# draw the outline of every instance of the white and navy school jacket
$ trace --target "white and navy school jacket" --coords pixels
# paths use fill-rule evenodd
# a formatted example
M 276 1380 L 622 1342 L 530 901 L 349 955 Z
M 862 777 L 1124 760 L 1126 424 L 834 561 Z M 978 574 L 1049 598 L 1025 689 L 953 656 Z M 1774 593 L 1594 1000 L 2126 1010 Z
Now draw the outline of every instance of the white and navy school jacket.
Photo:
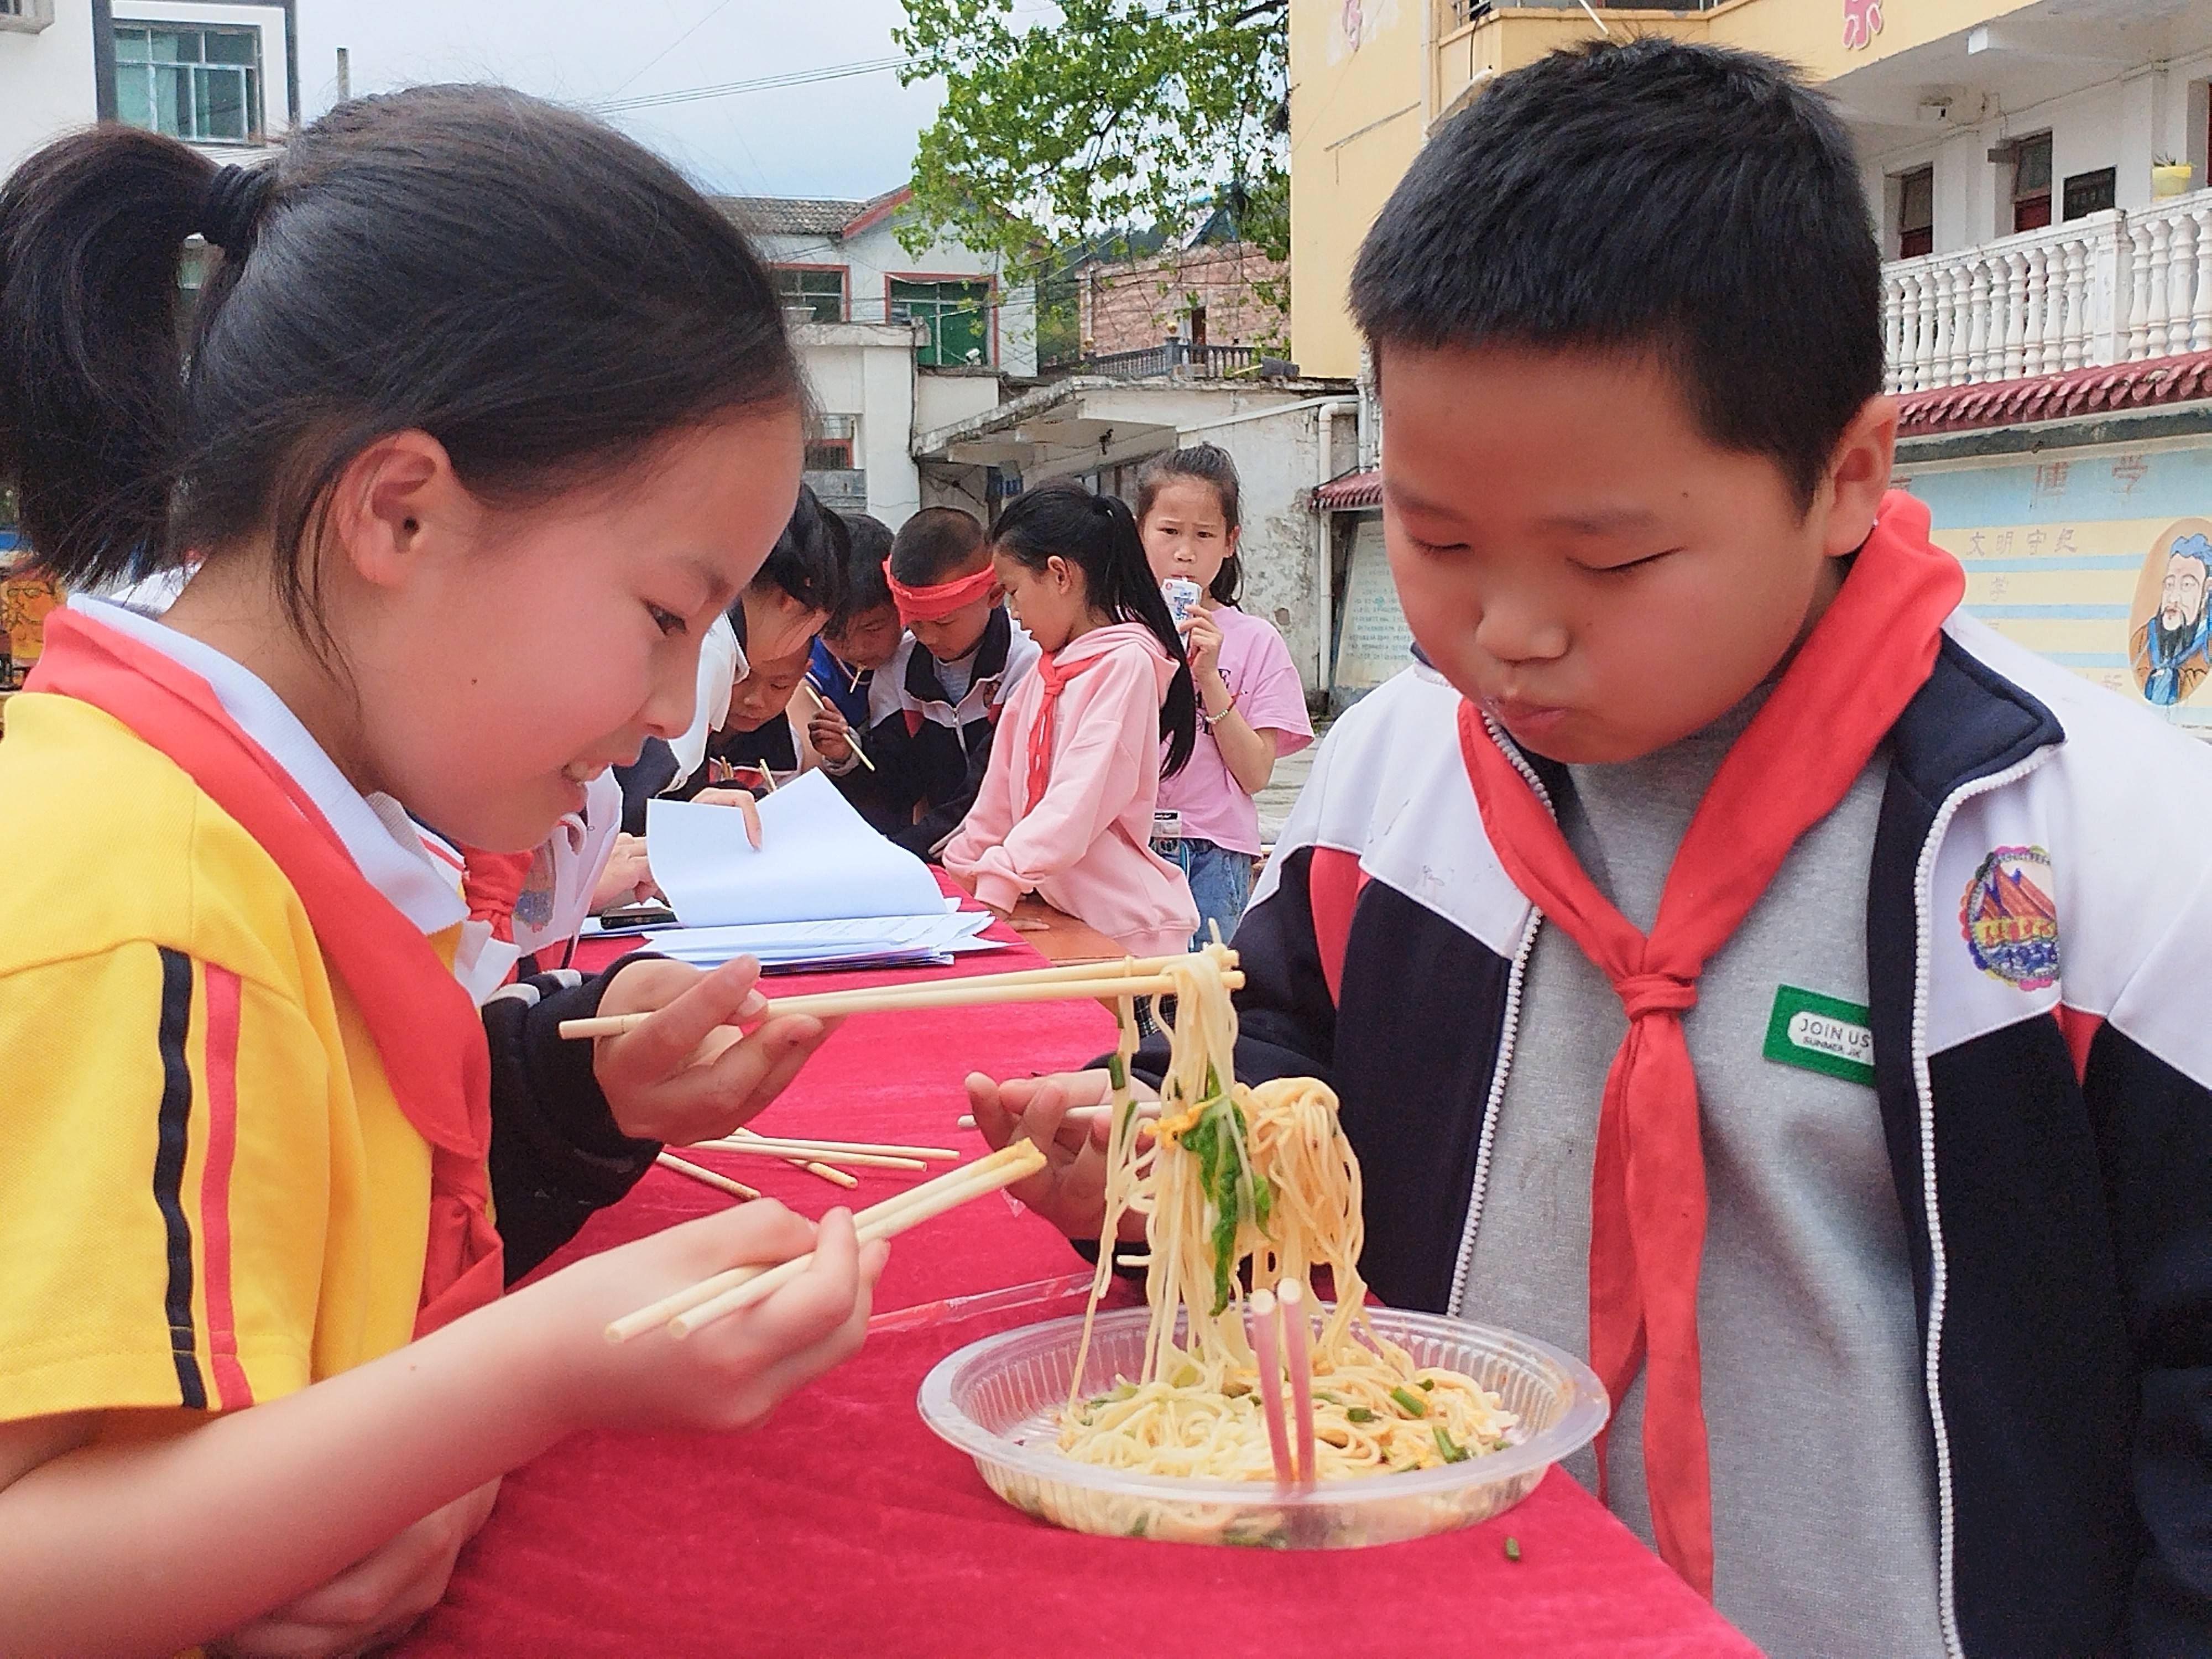
M 868 724 L 861 740 L 875 768 L 840 776 L 838 785 L 872 824 L 918 856 L 931 857 L 950 838 L 974 804 L 988 765 L 996 724 L 1006 699 L 1042 654 L 1036 642 L 1000 605 L 993 609 L 978 646 L 970 684 L 956 703 L 939 678 L 937 660 L 908 634 L 902 638 L 893 659 L 872 675 Z
M 1914 1266 L 1936 1461 L 1946 1647 L 1963 1659 L 2212 1654 L 2212 752 L 1960 614 L 1948 623 L 1934 672 L 1890 733 L 1890 769 L 1869 873 L 1867 933 L 1875 1085 Z M 1457 694 L 1430 669 L 1410 669 L 1354 707 L 1329 735 L 1235 941 L 1243 960 L 1239 1078 L 1316 1074 L 1334 1086 L 1365 1179 L 1365 1276 L 1381 1300 L 1405 1308 L 1457 1312 L 1482 1210 L 1495 1120 L 1511 1062 L 1523 975 L 1542 918 L 1506 875 L 1487 842 L 1457 743 Z

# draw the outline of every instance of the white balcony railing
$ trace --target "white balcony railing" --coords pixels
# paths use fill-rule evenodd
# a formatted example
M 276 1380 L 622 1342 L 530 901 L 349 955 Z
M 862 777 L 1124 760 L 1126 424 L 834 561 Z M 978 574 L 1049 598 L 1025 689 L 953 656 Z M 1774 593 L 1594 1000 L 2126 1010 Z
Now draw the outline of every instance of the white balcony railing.
M 2129 212 L 2116 210 L 1966 249 L 1886 264 L 1883 271 L 1888 390 L 1903 392 L 1966 383 L 2001 380 L 2212 348 L 2212 189 Z

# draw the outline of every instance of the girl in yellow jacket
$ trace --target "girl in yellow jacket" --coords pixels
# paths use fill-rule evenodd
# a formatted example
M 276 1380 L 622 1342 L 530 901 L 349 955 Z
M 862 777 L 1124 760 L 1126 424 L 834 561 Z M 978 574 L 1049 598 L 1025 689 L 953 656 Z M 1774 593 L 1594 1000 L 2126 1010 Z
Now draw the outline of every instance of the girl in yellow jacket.
M 757 1012 L 750 972 L 635 961 L 585 984 L 550 975 L 492 994 L 509 963 L 415 826 L 495 851 L 538 845 L 602 771 L 689 724 L 700 637 L 756 570 L 791 511 L 799 471 L 799 380 L 766 273 L 723 216 L 644 149 L 585 118 L 501 89 L 441 88 L 342 104 L 264 167 L 220 167 L 171 139 L 112 125 L 58 140 L 0 186 L 0 477 L 15 485 L 33 562 L 76 591 L 186 565 L 194 574 L 160 621 L 84 598 L 50 617 L 46 654 L 0 750 L 0 1652 L 163 1652 L 218 1638 L 236 1651 L 343 1652 L 391 1638 L 433 1602 L 504 1472 L 584 1425 L 741 1425 L 857 1345 L 878 1263 L 838 1212 L 819 1229 L 765 1203 L 672 1230 L 501 1294 L 648 1164 L 659 1141 L 722 1134 L 770 1099 L 823 1035 L 814 1021 L 772 1020 L 709 1067 L 686 1060 L 709 1029 Z M 786 1291 L 683 1343 L 607 1344 L 606 1322 L 714 1269 L 816 1248 L 816 1267 Z M 175 313 L 179 252 L 194 234 L 222 251 L 185 340 Z M 640 1029 L 590 1048 L 554 1036 L 561 1017 L 657 1010 Z

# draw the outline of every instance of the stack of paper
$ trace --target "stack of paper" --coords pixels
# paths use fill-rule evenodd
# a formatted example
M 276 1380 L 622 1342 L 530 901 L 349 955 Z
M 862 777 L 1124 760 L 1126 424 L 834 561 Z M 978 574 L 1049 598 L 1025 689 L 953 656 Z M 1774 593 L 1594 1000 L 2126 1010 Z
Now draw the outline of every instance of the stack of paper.
M 854 968 L 949 961 L 954 952 L 1003 948 L 976 936 L 992 920 L 987 912 L 958 912 L 921 861 L 869 828 L 823 774 L 811 772 L 758 801 L 763 846 L 750 846 L 741 814 L 725 807 L 655 799 L 648 806 L 647 838 L 653 874 L 683 926 L 652 935 L 654 951 L 704 965 L 750 953 L 772 972 L 835 966 Z

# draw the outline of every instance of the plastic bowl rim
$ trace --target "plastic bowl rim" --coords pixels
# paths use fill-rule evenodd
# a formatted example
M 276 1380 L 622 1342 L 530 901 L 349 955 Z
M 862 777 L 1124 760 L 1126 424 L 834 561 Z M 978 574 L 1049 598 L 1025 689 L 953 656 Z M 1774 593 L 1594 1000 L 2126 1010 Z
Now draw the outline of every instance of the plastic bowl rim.
M 1501 1483 L 1526 1474 L 1539 1473 L 1594 1440 L 1609 1417 L 1609 1401 L 1599 1377 L 1585 1363 L 1548 1343 L 1510 1329 L 1447 1316 L 1374 1306 L 1366 1311 L 1384 1335 L 1416 1334 L 1459 1342 L 1479 1337 L 1530 1352 L 1559 1369 L 1572 1388 L 1559 1419 L 1516 1446 L 1431 1468 L 1334 1480 L 1305 1492 L 1285 1492 L 1264 1481 L 1146 1475 L 1071 1459 L 1055 1449 L 1017 1445 L 985 1427 L 952 1401 L 953 1380 L 969 1364 L 1018 1337 L 1035 1340 L 1056 1329 L 1079 1330 L 1085 1316 L 1079 1313 L 996 1332 L 969 1342 L 936 1363 L 921 1383 L 916 1403 L 925 1422 L 939 1437 L 971 1455 L 1060 1485 L 1170 1503 L 1222 1502 L 1329 1508 Z M 1101 1311 L 1096 1325 L 1101 1332 L 1149 1321 L 1149 1307 Z

